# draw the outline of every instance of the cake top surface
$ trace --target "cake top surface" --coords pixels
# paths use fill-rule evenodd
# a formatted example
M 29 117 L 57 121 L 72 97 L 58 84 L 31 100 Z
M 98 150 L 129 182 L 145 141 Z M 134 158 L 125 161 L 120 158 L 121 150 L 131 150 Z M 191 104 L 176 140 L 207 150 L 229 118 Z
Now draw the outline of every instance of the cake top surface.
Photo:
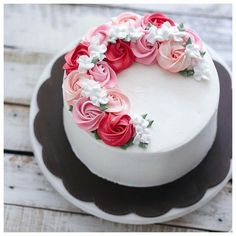
M 142 16 L 132 13 L 123 13 L 108 22 L 89 30 L 75 48 L 66 54 L 65 58 L 66 62 L 64 66 L 65 76 L 63 83 L 63 94 L 76 124 L 85 131 L 92 132 L 94 136 L 110 146 L 116 146 L 124 149 L 154 152 L 172 149 L 186 142 L 204 128 L 217 109 L 219 94 L 219 87 L 218 76 L 212 60 L 198 35 L 183 24 L 178 24 L 168 17 L 161 13 L 146 14 Z

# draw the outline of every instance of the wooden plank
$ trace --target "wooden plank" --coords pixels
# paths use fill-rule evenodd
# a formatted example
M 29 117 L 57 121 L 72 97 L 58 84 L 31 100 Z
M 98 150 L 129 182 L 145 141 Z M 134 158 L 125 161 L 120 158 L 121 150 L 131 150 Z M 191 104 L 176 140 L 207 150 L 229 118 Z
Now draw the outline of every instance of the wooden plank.
M 155 224 L 151 225 L 129 225 L 121 224 L 110 222 L 91 216 L 87 216 L 79 214 L 68 213 L 35 208 L 23 207 L 19 206 L 5 205 L 4 210 L 4 231 L 7 232 L 199 232 L 199 230 Z
M 39 53 L 29 52 L 22 50 L 14 49 L 16 50 L 9 49 L 5 49 L 4 57 L 5 61 L 4 66 L 4 99 L 6 102 L 20 104 L 29 105 L 34 88 L 44 68 L 49 61 L 53 56 L 53 54 L 45 53 Z
M 55 53 L 80 35 L 77 33 L 87 24 L 81 24 L 81 22 L 92 22 L 93 15 L 100 19 L 92 24 L 98 24 L 109 19 L 114 16 L 124 11 L 123 9 L 106 7 L 107 6 L 79 5 L 29 5 L 5 5 L 5 22 L 4 44 L 25 49 L 26 50 L 38 52 L 47 52 Z M 216 50 L 223 53 L 226 51 L 231 52 L 232 23 L 230 19 L 225 19 L 220 17 L 214 18 L 200 17 L 193 14 L 188 15 L 184 14 L 178 14 L 176 15 L 171 13 L 169 17 L 173 17 L 178 22 L 188 23 L 191 27 L 199 33 L 203 40 Z M 212 8 L 205 11 L 207 11 L 209 15 L 214 14 Z
M 10 154 L 4 154 L 4 202 L 6 203 L 13 204 L 52 209 L 57 210 L 73 212 L 82 213 L 82 211 L 71 204 L 57 193 L 44 176 L 38 166 L 36 161 L 33 156 L 29 156 Z
M 11 105 L 5 105 L 4 108 L 4 149 L 10 150 L 25 151 L 32 151 L 32 149 L 29 136 L 29 108 L 27 107 Z
M 85 213 L 68 202 L 53 189 L 42 174 L 33 156 L 26 156 L 10 154 L 5 154 L 4 159 L 5 166 L 4 185 L 4 202 L 8 204 L 13 204 L 25 206 L 42 208 L 60 211 L 87 214 Z M 188 215 L 173 221 L 164 223 L 171 226 L 191 227 L 191 228 L 211 230 L 222 231 L 226 231 L 230 230 L 232 223 L 232 217 L 231 213 L 232 205 L 232 188 L 230 182 L 216 197 L 205 206 L 198 210 Z
M 205 206 L 194 212 L 183 217 L 170 222 L 171 225 L 175 225 L 195 227 L 197 228 L 201 227 L 205 229 L 220 231 L 230 231 L 232 228 L 232 188 L 231 183 L 228 183 L 222 191 L 211 201 Z M 168 222 L 165 224 L 169 224 Z
M 111 7 L 115 7 L 122 8 L 125 10 L 136 10 L 152 12 L 164 12 L 167 14 L 177 14 L 192 15 L 201 17 L 222 18 L 232 18 L 232 5 L 230 4 L 146 4 L 142 4 L 136 3 L 138 4 L 105 4 Z

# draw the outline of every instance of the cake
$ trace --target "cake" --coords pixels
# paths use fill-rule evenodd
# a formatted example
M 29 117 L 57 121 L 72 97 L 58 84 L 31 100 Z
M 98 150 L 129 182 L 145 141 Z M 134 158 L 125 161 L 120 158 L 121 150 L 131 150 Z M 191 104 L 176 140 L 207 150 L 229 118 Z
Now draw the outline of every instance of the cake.
M 206 47 L 198 35 L 182 23 L 177 23 L 172 19 L 161 13 L 147 13 L 142 16 L 131 12 L 125 12 L 98 26 L 94 19 L 94 27 L 87 30 L 75 47 L 65 55 L 64 74 L 62 87 L 64 104 L 63 113 L 63 121 L 66 134 L 73 151 L 82 163 L 94 174 L 115 183 L 133 187 L 146 187 L 162 185 L 173 181 L 185 175 L 197 166 L 204 158 L 210 149 L 214 141 L 217 128 L 217 113 L 219 98 L 219 81 L 217 72 L 212 59 Z

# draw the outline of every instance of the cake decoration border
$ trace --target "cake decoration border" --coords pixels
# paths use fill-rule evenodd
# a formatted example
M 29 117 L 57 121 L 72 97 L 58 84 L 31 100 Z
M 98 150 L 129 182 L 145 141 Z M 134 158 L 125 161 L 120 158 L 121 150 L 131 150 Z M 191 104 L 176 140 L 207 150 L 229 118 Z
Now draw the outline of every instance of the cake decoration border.
M 94 134 L 96 139 L 100 139 L 107 145 L 120 147 L 125 149 L 134 144 L 146 149 L 151 141 L 150 129 L 153 124 L 154 120 L 147 119 L 142 115 L 130 114 L 130 105 L 129 98 L 117 88 L 117 74 L 130 67 L 135 62 L 147 65 L 157 64 L 163 69 L 172 73 L 178 73 L 185 77 L 193 78 L 197 80 L 209 80 L 209 66 L 204 56 L 206 52 L 199 36 L 193 31 L 182 23 L 178 24 L 173 20 L 162 13 L 147 13 L 142 16 L 131 12 L 125 12 L 113 18 L 108 22 L 99 26 L 90 29 L 77 46 L 65 55 L 65 64 L 62 66 L 65 71 L 63 85 L 62 84 L 64 98 L 68 106 L 68 110 L 72 112 L 74 122 L 81 128 Z

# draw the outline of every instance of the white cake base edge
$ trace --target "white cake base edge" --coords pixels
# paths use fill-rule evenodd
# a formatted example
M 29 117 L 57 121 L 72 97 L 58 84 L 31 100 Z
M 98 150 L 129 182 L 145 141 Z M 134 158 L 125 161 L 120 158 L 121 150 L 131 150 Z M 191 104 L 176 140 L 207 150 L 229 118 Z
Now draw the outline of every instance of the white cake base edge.
M 86 212 L 106 220 L 120 223 L 131 224 L 145 224 L 160 223 L 172 220 L 188 214 L 193 211 L 205 205 L 209 201 L 217 195 L 223 188 L 231 178 L 232 166 L 232 162 L 230 168 L 230 169 L 227 175 L 223 181 L 214 187 L 208 189 L 203 197 L 196 203 L 188 207 L 182 208 L 174 208 L 162 215 L 157 217 L 142 217 L 135 214 L 130 214 L 119 216 L 109 214 L 103 211 L 97 207 L 94 203 L 90 203 L 78 200 L 71 195 L 65 188 L 60 178 L 58 178 L 51 173 L 47 168 L 44 163 L 42 157 L 42 147 L 35 136 L 34 131 L 34 119 L 38 112 L 37 99 L 37 94 L 39 89 L 41 85 L 45 80 L 49 78 L 52 66 L 59 57 L 67 51 L 71 45 L 56 55 L 48 65 L 43 72 L 38 82 L 32 97 L 30 109 L 30 136 L 34 153 L 37 160 L 39 166 L 45 176 L 55 189 L 66 199 L 77 207 Z M 213 50 L 208 47 L 208 49 L 211 53 L 212 58 L 220 62 L 228 71 L 231 76 L 231 72 L 228 67 Z

